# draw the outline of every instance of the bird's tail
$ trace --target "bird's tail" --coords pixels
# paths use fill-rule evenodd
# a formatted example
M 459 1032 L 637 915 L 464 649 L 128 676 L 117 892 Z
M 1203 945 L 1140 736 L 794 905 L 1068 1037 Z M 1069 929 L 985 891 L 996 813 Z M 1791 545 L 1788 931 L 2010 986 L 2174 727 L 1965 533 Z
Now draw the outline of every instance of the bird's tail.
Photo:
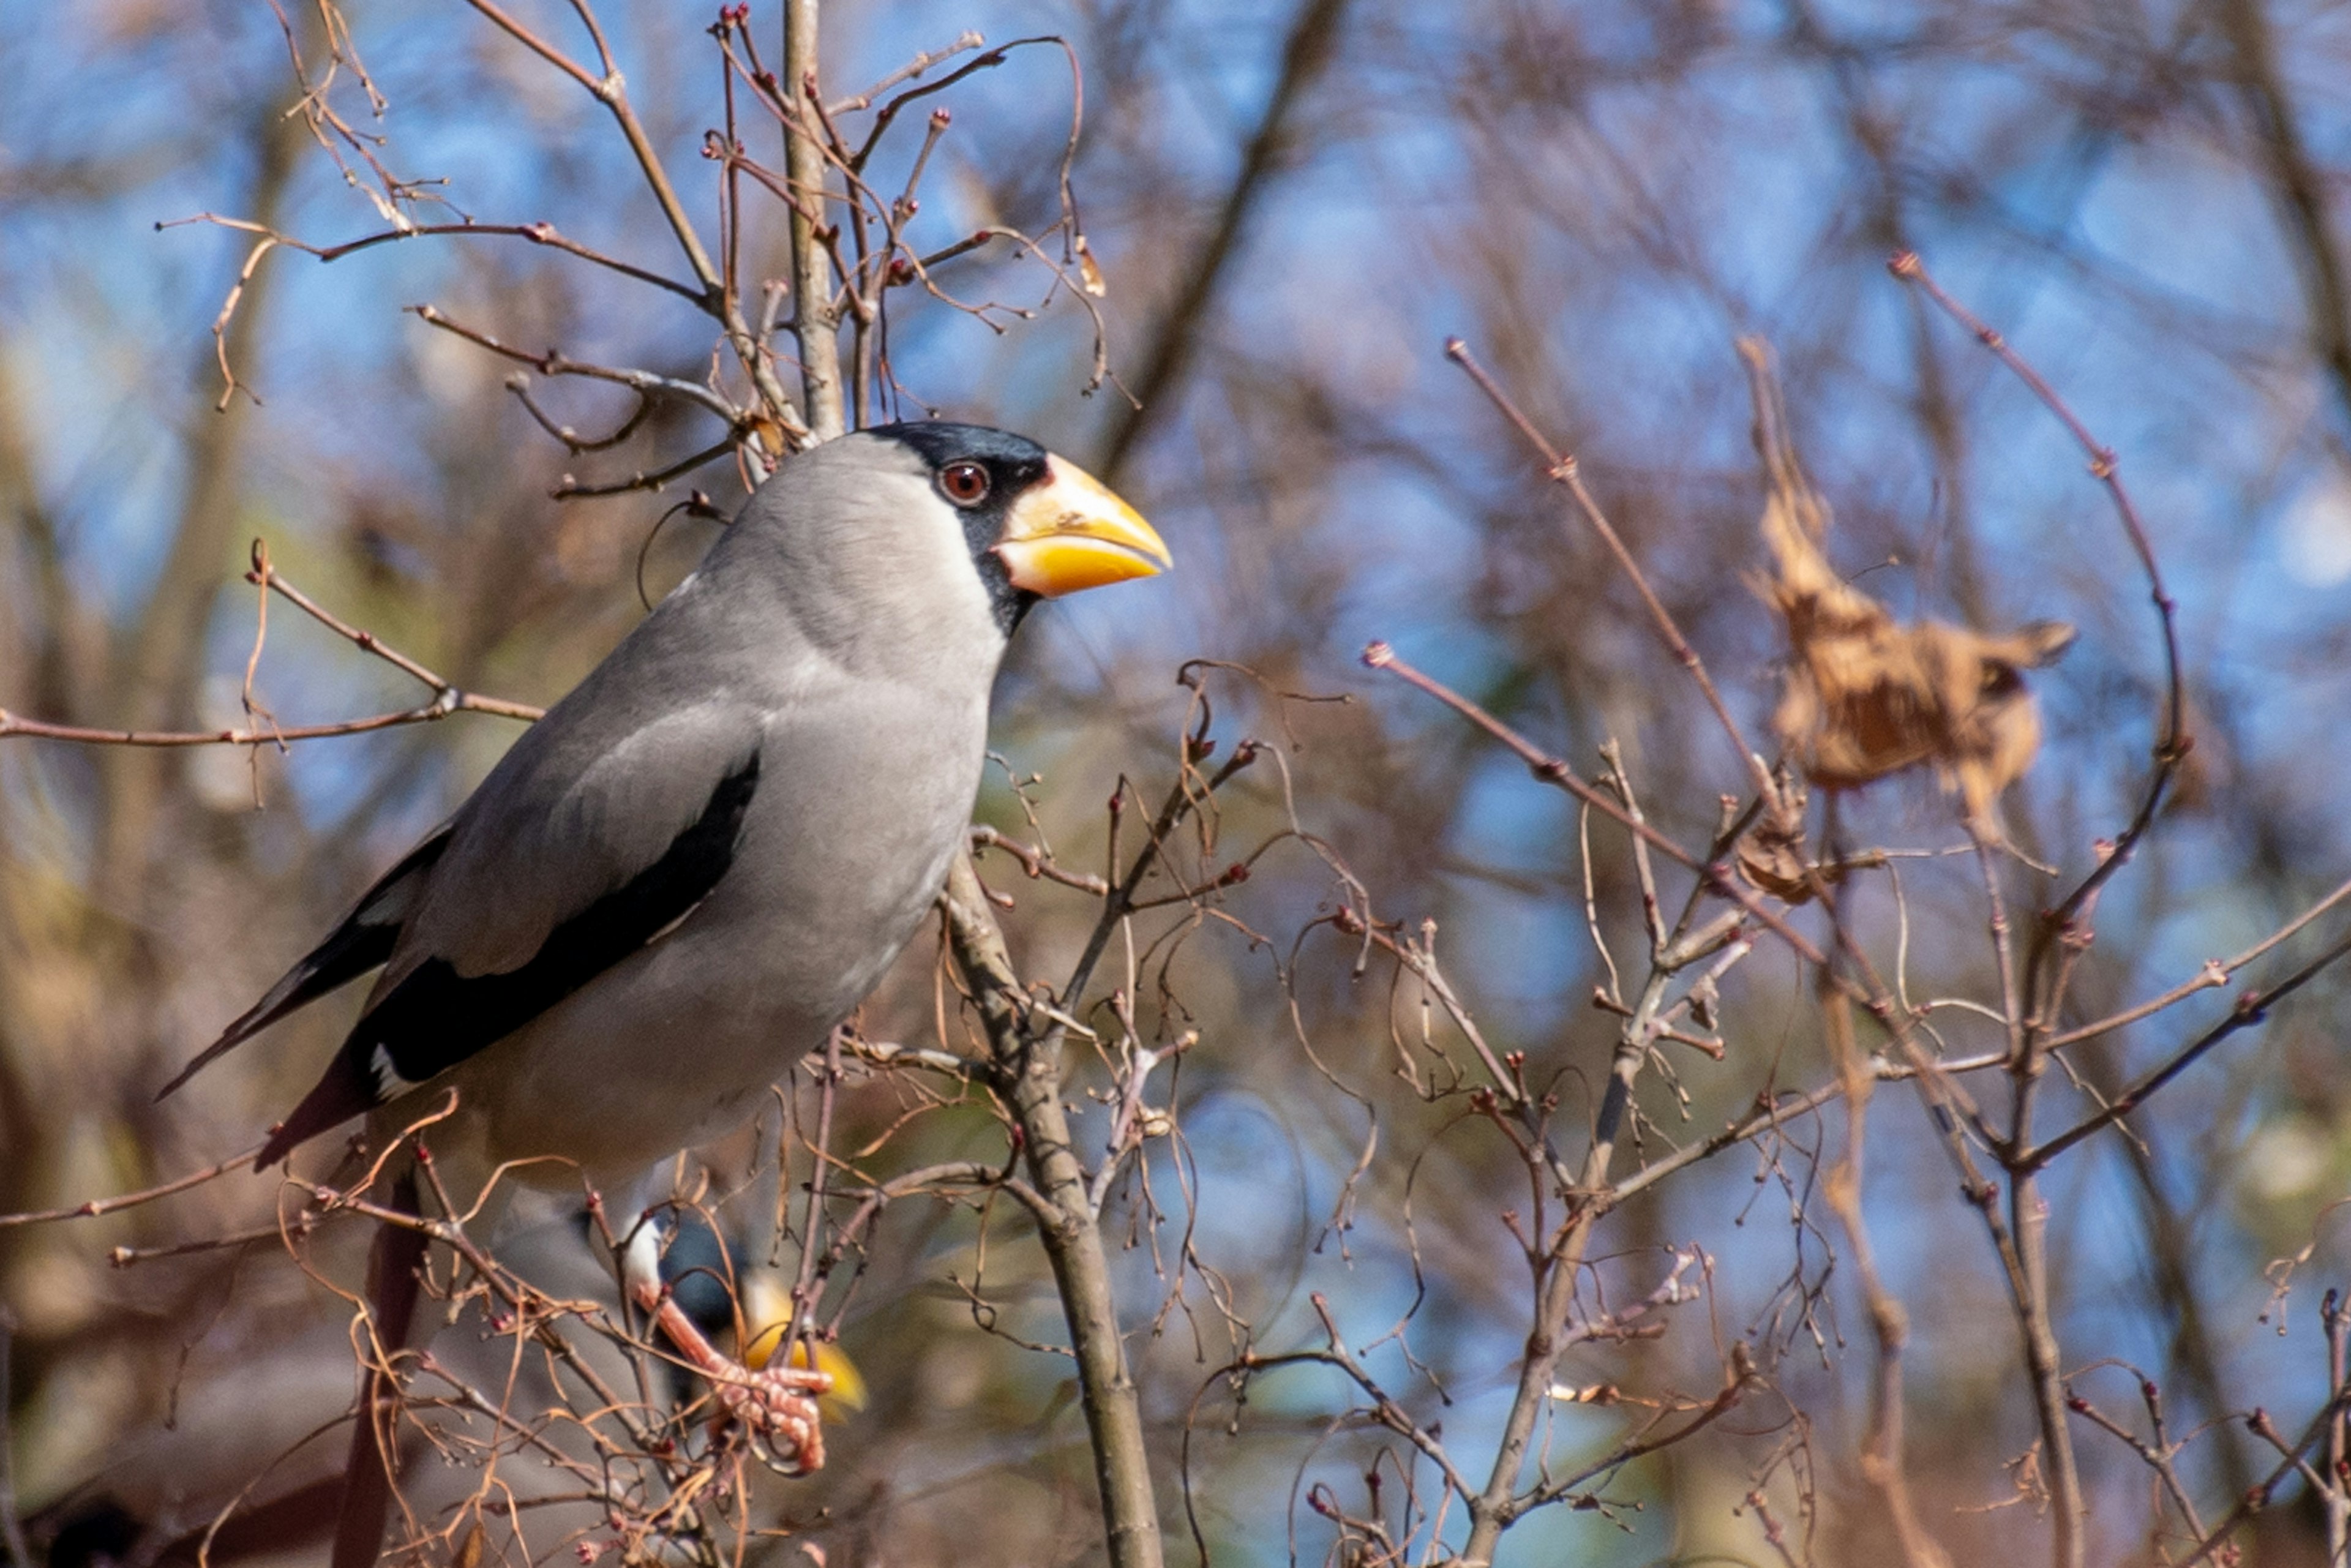
M 420 1229 L 386 1223 L 380 1228 L 371 1250 L 367 1289 L 374 1330 L 374 1353 L 370 1356 L 352 1437 L 330 1568 L 371 1568 L 380 1556 L 397 1469 L 399 1386 L 385 1363 L 407 1343 L 415 1314 L 427 1239 Z M 387 1207 L 401 1214 L 421 1215 L 418 1173 L 412 1157 L 403 1157 L 392 1183 Z

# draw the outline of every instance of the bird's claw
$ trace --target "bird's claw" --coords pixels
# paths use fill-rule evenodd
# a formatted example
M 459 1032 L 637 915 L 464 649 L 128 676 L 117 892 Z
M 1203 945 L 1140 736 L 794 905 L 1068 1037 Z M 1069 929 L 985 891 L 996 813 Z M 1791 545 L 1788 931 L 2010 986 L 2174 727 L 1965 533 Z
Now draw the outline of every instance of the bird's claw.
M 768 1368 L 754 1371 L 736 1365 L 733 1374 L 742 1381 L 713 1377 L 723 1420 L 739 1423 L 772 1457 L 771 1465 L 786 1475 L 804 1476 L 823 1468 L 824 1453 L 819 1410 L 813 1396 L 831 1392 L 832 1377 L 820 1371 L 793 1368 Z
M 641 1284 L 634 1291 L 637 1300 L 685 1361 L 712 1384 L 719 1408 L 718 1425 L 738 1424 L 769 1458 L 771 1467 L 787 1475 L 804 1476 L 823 1468 L 824 1455 L 820 1414 L 814 1398 L 832 1390 L 833 1377 L 819 1369 L 771 1365 L 756 1371 L 718 1352 L 665 1291 Z

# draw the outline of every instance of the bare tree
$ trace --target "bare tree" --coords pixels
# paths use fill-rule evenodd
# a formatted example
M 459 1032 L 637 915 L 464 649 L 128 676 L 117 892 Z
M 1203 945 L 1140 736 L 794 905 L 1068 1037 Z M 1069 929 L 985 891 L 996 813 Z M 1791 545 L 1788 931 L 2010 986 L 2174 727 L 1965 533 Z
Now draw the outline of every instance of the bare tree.
M 20 379 L 0 407 L 13 560 L 0 840 L 11 861 L 2 1045 L 10 1433 L 32 1485 L 0 1490 L 14 1559 L 124 1531 L 141 1560 L 223 1559 L 317 1531 L 354 1362 L 398 1383 L 406 1560 L 979 1560 L 1231 1558 L 1479 1564 L 1568 1555 L 1850 1562 L 2346 1560 L 2346 1322 L 2335 1291 L 2305 1329 L 2292 1288 L 2340 1265 L 2329 1205 L 2346 850 L 2328 764 L 2341 610 L 2282 596 L 2283 643 L 2233 611 L 2230 535 L 2180 477 L 2200 458 L 2323 556 L 2333 535 L 2328 178 L 2287 64 L 2340 41 L 2255 5 L 2167 17 L 1907 9 L 1867 32 L 1817 13 L 1481 6 L 1449 28 L 1409 9 L 1306 2 L 1257 39 L 1151 3 L 1084 14 L 1066 37 L 932 40 L 843 96 L 840 59 L 901 48 L 894 28 L 803 0 L 672 40 L 650 16 L 472 2 L 462 45 L 318 0 L 257 25 L 295 108 L 245 119 L 249 180 L 203 225 L 227 236 L 174 526 L 145 593 L 108 600 L 30 454 L 47 437 Z M 704 1218 L 738 1341 L 863 1366 L 874 1407 L 833 1417 L 818 1476 L 778 1479 L 695 1357 L 664 1351 L 584 1264 L 638 1223 L 584 1193 L 590 1228 L 475 1235 L 474 1193 L 403 1218 L 349 1159 L 256 1193 L 221 1155 L 277 1088 L 266 1066 L 174 1117 L 143 1103 L 193 1024 L 382 852 L 578 670 L 791 451 L 934 403 L 1063 428 L 1197 535 L 1198 589 L 1123 634 L 1094 691 L 1032 662 L 1008 677 L 998 769 L 928 945 L 785 1081 L 758 1128 L 680 1162 L 673 1204 Z M 2265 327 L 2093 242 L 2101 174 L 2150 141 L 2193 151 L 2279 214 L 2297 308 Z M 417 429 L 370 443 L 277 409 L 303 253 L 391 317 L 374 267 L 434 267 L 385 378 L 416 390 Z M 381 1345 L 357 1300 L 352 1216 L 424 1229 L 452 1332 L 427 1353 Z M 524 209 L 489 210 L 416 171 L 410 103 L 535 165 Z M 1740 181 L 1826 162 L 1805 278 L 1762 281 Z M 334 532 L 243 521 L 288 453 L 328 474 Z M 11 176 L 26 213 L 101 174 L 57 156 Z M 250 1391 L 300 1374 L 309 1425 L 264 1432 Z M 2266 457 L 2256 474 L 2201 433 L 2158 440 L 2179 399 Z M 1221 162 L 1175 131 L 1230 111 Z M 1465 335 L 1440 355 L 1423 319 L 1440 294 Z M 243 595 L 224 593 L 223 552 L 254 531 Z M 989 389 L 956 363 L 1051 367 Z M 305 820 L 339 789 L 350 829 Z M 429 481 L 377 448 L 431 450 Z

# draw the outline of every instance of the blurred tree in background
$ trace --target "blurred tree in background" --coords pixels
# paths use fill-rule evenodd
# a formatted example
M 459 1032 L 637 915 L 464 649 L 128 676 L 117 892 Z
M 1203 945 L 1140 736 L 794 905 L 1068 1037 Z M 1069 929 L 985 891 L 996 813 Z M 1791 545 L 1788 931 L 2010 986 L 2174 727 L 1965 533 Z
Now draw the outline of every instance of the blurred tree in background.
M 1107 930 L 1067 1089 L 1099 1204 L 1168 1551 L 1228 1562 L 1416 1562 L 1492 1546 L 1506 1562 L 2325 1562 L 2345 1551 L 2344 1320 L 2347 1134 L 2340 907 L 2234 967 L 2351 872 L 2351 298 L 2336 223 L 2351 166 L 2351 15 L 2290 4 L 1822 4 L 831 3 L 819 78 L 851 149 L 893 94 L 933 84 L 858 173 L 875 223 L 834 242 L 884 317 L 840 298 L 849 422 L 944 413 L 1031 433 L 1133 498 L 1176 550 L 1175 575 L 1039 615 L 1001 685 L 979 862 L 1021 973 L 1061 980 Z M 806 410 L 788 207 L 725 143 L 783 183 L 787 138 L 724 49 L 778 51 L 778 20 L 615 0 L 595 11 L 645 141 L 496 16 L 593 64 L 597 45 L 565 5 L 0 0 L 0 710 L 53 726 L 224 732 L 409 710 L 432 694 L 279 599 L 257 643 L 252 558 L 464 691 L 550 702 L 678 580 Z M 463 714 L 291 745 L 131 747 L 0 737 L 0 1213 L 149 1186 L 235 1155 L 308 1083 L 344 1015 L 305 1018 L 162 1106 L 153 1091 L 486 770 L 517 726 Z M 872 1386 L 812 1481 L 760 1483 L 746 1552 L 776 1563 L 1050 1563 L 1102 1555 L 1096 1483 L 1051 1269 L 1008 1187 L 859 1207 L 894 1175 L 1012 1160 L 987 1089 L 874 1065 L 801 1071 L 760 1130 L 705 1156 L 718 1194 L 850 1256 L 821 1312 Z M 352 1386 L 350 1309 L 363 1227 L 276 1237 L 273 1182 L 233 1175 L 166 1202 L 66 1225 L 0 1228 L 9 1552 L 141 1560 L 332 1468 Z M 1759 516 L 1811 490 L 1759 461 L 1746 337 L 1770 344 L 1791 449 L 1834 517 L 1827 560 L 1895 617 L 1998 635 L 2045 619 L 2077 630 L 2064 662 L 2036 674 L 2041 755 L 1975 840 L 1926 769 L 1813 800 L 1795 843 L 1751 831 L 1801 808 L 1737 749 L 1656 629 L 1677 626 L 1765 762 L 1789 653 Z M 925 937 L 862 1012 L 858 1040 L 985 1055 L 972 970 Z M 1656 603 L 1442 345 L 1456 333 L 1577 469 Z M 2092 457 L 2027 383 L 1886 262 L 1901 252 L 2022 352 L 2109 457 Z M 1374 640 L 1593 781 L 1580 800 L 1447 706 L 1358 659 Z M 2124 476 L 2178 612 L 2176 691 L 2145 574 L 2100 486 Z M 717 323 L 643 168 L 663 165 L 742 319 Z M 404 236 L 321 262 L 294 247 L 464 222 L 539 232 Z M 1651 894 L 1712 936 L 1700 963 L 1650 926 Z M 463 1514 L 420 1517 L 433 1563 L 463 1558 Z M 596 1525 L 528 1537 L 538 1556 L 605 1550 Z M 1612 807 L 1739 875 L 1693 874 Z M 2163 777 L 2127 864 L 2085 887 Z M 1136 857 L 1163 800 L 1186 819 L 1154 864 Z M 2126 1118 L 2098 1107 L 2186 1058 Z M 1145 873 L 1120 920 L 1101 884 Z M 646 396 L 576 366 L 634 367 Z

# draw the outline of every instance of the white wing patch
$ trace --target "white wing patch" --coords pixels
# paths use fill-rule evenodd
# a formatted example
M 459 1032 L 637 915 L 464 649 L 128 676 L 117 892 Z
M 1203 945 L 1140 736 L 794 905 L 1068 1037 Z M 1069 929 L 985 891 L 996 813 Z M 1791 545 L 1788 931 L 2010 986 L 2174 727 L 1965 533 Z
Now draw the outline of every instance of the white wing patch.
M 369 1063 L 374 1095 L 378 1103 L 384 1103 L 414 1086 L 415 1082 L 400 1073 L 387 1047 L 379 1041 L 373 1048 Z

